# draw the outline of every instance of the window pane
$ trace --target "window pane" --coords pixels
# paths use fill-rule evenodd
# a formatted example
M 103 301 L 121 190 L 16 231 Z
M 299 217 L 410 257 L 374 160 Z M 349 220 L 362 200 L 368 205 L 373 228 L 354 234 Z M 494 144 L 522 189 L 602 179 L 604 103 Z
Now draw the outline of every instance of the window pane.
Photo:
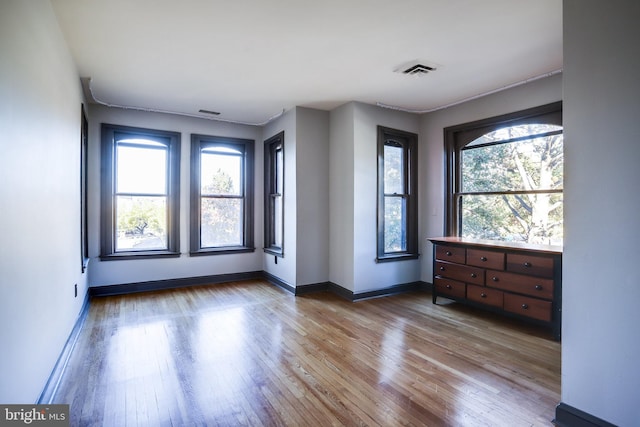
M 242 199 L 212 198 L 202 198 L 201 209 L 201 247 L 239 246 L 243 245 L 242 226 L 243 213 L 242 208 Z
M 154 194 L 166 194 L 167 182 L 167 149 L 133 147 L 124 145 L 118 145 L 116 149 L 116 193 L 123 193 Z
M 461 156 L 462 183 L 461 188 L 462 192 L 476 192 L 522 190 L 540 190 L 563 189 L 563 134 L 551 136 L 531 139 L 511 143 L 495 145 L 463 150 Z
M 116 252 L 121 251 L 154 250 L 164 250 L 168 249 L 167 232 L 167 197 L 134 196 L 116 196 L 116 217 L 115 248 Z
M 273 196 L 273 202 L 274 224 L 273 237 L 274 241 L 272 242 L 274 246 L 281 248 L 283 243 L 283 225 L 282 221 L 283 215 L 283 196 Z
M 384 194 L 400 194 L 404 193 L 403 177 L 404 175 L 403 152 L 403 147 L 388 145 L 384 144 Z
M 406 220 L 406 205 L 404 197 L 390 196 L 385 196 L 384 201 L 384 243 L 385 253 L 400 252 L 406 251 L 406 232 L 405 228 Z
M 555 131 L 562 130 L 562 126 L 547 124 L 523 124 L 525 125 L 520 125 L 502 128 L 486 134 L 467 144 L 467 147 L 488 143 L 500 141 L 504 141 L 525 136 L 534 135 Z
M 232 195 L 241 196 L 242 180 L 241 176 L 242 168 L 242 157 L 238 155 L 230 155 L 201 152 L 201 195 Z
M 506 241 L 526 242 L 540 244 L 562 245 L 563 235 L 562 221 L 563 217 L 563 197 L 561 193 L 544 193 L 540 194 L 512 195 L 468 195 L 462 196 L 461 209 L 462 213 L 461 226 L 461 236 L 465 237 Z
M 279 194 L 283 194 L 284 178 L 283 174 L 284 170 L 283 165 L 284 165 L 283 152 L 282 148 L 278 148 L 275 153 L 276 183 L 276 192 Z

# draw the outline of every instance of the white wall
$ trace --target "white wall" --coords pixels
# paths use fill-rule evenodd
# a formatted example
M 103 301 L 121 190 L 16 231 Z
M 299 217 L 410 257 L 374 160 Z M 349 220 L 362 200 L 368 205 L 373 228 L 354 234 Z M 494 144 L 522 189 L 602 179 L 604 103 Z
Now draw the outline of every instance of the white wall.
M 297 116 L 296 108 L 288 111 L 282 116 L 271 122 L 264 127 L 261 141 L 259 145 L 262 153 L 264 152 L 264 141 L 284 130 L 284 174 L 284 257 L 277 257 L 277 265 L 275 255 L 263 253 L 263 244 L 260 248 L 263 270 L 277 277 L 291 286 L 296 287 L 297 225 L 297 212 L 296 205 L 297 189 L 296 175 L 297 167 L 296 163 L 297 141 L 296 120 Z M 259 177 L 264 182 L 264 166 L 262 161 Z M 263 192 L 260 192 L 259 205 L 264 206 Z M 264 220 L 261 216 L 261 230 L 264 230 Z M 265 240 L 262 235 L 261 241 Z
M 306 108 L 296 107 L 296 175 L 297 239 L 296 282 L 297 286 L 309 284 L 322 283 L 329 280 L 329 123 L 329 112 Z
M 330 229 L 329 280 L 349 290 L 354 291 L 354 202 L 354 119 L 355 103 L 349 103 L 330 111 L 329 191 L 330 189 L 329 221 Z
M 417 134 L 419 130 L 419 116 L 417 115 L 355 102 L 354 107 L 354 194 L 357 196 L 353 199 L 354 209 L 353 215 L 349 220 L 353 221 L 354 237 L 354 292 L 359 293 L 388 287 L 420 280 L 420 259 L 391 262 L 376 263 L 377 249 L 377 126 L 379 125 Z M 422 149 L 418 146 L 418 153 Z M 419 169 L 423 166 L 419 164 Z
M 420 134 L 421 141 L 420 152 L 420 206 L 421 266 L 421 280 L 432 283 L 432 245 L 426 238 L 444 235 L 444 213 L 445 193 L 444 170 L 444 128 L 451 126 L 513 112 L 562 100 L 562 76 L 559 74 L 532 82 L 448 108 L 425 114 L 421 117 Z
M 262 217 L 263 205 L 263 155 L 262 130 L 258 127 L 166 114 L 129 110 L 93 105 L 90 116 L 89 163 L 89 234 L 91 263 L 90 276 L 90 286 L 99 286 L 161 280 L 257 271 L 262 271 L 263 223 Z M 105 123 L 181 132 L 180 193 L 180 250 L 182 254 L 179 258 L 121 260 L 100 261 L 100 141 L 101 123 Z M 255 232 L 254 239 L 256 251 L 252 253 L 231 254 L 189 257 L 189 220 L 190 146 L 192 133 L 219 136 L 242 138 L 255 140 L 254 213 Z
M 284 257 L 276 257 L 270 254 L 263 254 L 263 269 L 277 277 L 293 287 L 326 282 L 329 277 L 329 148 L 329 112 L 300 107 L 296 107 L 264 127 L 263 141 L 283 131 L 285 132 L 285 162 Z
M 638 44 L 640 37 L 640 3 L 629 1 L 563 0 L 564 31 L 565 218 L 565 243 L 563 264 L 562 402 L 620 426 L 638 425 L 640 418 L 640 334 L 637 329 L 640 324 L 640 277 L 635 270 L 638 261 L 640 234 L 639 216 L 640 206 L 640 127 L 638 123 L 640 116 L 640 58 Z
M 410 260 L 376 264 L 377 244 L 376 220 L 377 216 L 377 125 L 384 126 L 418 134 L 420 118 L 416 115 L 355 102 L 350 102 L 330 112 L 330 213 L 330 281 L 356 294 L 420 280 L 420 260 Z
M 0 127 L 2 134 L 0 141 L 0 196 L 2 203 L 0 210 L 0 337 L 0 403 L 29 403 L 37 400 L 77 319 L 87 291 L 86 278 L 81 272 L 80 221 L 80 122 L 82 97 L 79 77 L 50 5 L 49 1 L 3 0 L 0 5 Z M 78 284 L 78 296 L 74 298 L 74 284 Z

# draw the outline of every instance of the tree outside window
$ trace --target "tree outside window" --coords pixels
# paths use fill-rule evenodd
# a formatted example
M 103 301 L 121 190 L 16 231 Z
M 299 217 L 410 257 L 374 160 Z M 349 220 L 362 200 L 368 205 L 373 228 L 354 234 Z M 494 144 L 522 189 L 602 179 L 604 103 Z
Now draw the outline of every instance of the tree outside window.
M 417 135 L 402 131 L 378 126 L 378 186 L 377 261 L 381 262 L 414 258 L 418 258 L 417 213 Z
M 108 259 L 147 256 L 179 256 L 179 231 L 178 227 L 179 199 L 179 185 L 178 178 L 180 133 L 104 124 L 102 128 L 102 157 L 104 162 L 102 180 L 102 226 L 101 258 Z
M 264 145 L 265 175 L 264 185 L 265 185 L 264 203 L 265 211 L 265 237 L 264 248 L 265 252 L 280 256 L 284 256 L 284 132 L 281 132 L 266 140 Z
M 494 124 L 484 121 L 479 125 L 462 126 L 453 131 L 446 129 L 450 169 L 448 174 L 450 183 L 448 227 L 450 234 L 471 238 L 543 244 L 562 245 L 563 233 L 563 136 L 560 105 L 553 104 L 533 110 L 527 110 L 519 120 L 511 115 L 507 120 L 496 119 Z
M 222 253 L 253 250 L 253 187 L 252 183 L 253 169 L 253 141 L 249 140 L 198 135 L 192 135 L 191 234 L 191 255 Z

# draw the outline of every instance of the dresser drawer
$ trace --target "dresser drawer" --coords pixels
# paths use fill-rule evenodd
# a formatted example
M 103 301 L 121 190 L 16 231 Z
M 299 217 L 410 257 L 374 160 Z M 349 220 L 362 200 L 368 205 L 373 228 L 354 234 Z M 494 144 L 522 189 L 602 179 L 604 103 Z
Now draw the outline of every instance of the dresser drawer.
M 550 278 L 553 278 L 554 260 L 550 257 L 538 256 L 526 254 L 507 254 L 507 270 L 513 272 Z
M 480 303 L 497 307 L 502 308 L 503 306 L 503 292 L 498 290 L 493 289 L 481 286 L 469 285 L 467 287 L 467 299 Z
M 459 298 L 466 298 L 466 284 L 464 283 L 449 279 L 438 277 L 434 278 L 434 284 L 436 288 L 437 295 L 448 296 Z
M 505 253 L 478 249 L 467 249 L 467 264 L 480 267 L 497 270 L 504 270 L 505 262 Z
M 436 245 L 435 254 L 436 259 L 451 262 L 463 264 L 466 262 L 466 249 L 464 248 L 444 245 Z
M 554 283 L 552 279 L 521 275 L 502 271 L 492 271 L 488 270 L 486 273 L 486 286 L 497 288 L 508 291 L 534 296 L 540 298 L 553 299 L 553 293 Z
M 506 294 L 504 296 L 504 310 L 510 312 L 548 322 L 552 320 L 552 303 L 549 301 L 540 300 L 533 298 L 518 295 Z
M 481 268 L 445 262 L 441 261 L 437 261 L 435 265 L 435 269 L 434 273 L 440 276 L 468 283 L 471 283 L 479 285 L 484 285 L 485 281 L 485 270 Z

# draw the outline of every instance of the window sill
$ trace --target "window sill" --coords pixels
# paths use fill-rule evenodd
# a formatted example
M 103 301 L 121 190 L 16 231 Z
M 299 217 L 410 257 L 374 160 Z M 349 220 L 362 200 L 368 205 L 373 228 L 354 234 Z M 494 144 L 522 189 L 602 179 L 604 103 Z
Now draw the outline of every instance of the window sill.
M 195 251 L 192 251 L 188 254 L 191 256 L 196 256 L 219 255 L 227 254 L 246 253 L 255 252 L 255 248 L 249 247 L 239 246 L 241 247 L 231 247 L 215 248 L 211 248 L 203 249 Z
M 386 255 L 383 257 L 378 257 L 375 259 L 376 263 L 381 263 L 399 261 L 417 259 L 419 258 L 419 254 L 394 254 L 392 255 Z
M 158 251 L 152 252 L 125 252 L 109 254 L 100 256 L 100 261 L 130 260 L 139 259 L 167 258 L 176 258 L 181 256 L 180 252 Z
M 271 255 L 274 255 L 278 257 L 283 258 L 284 256 L 283 250 L 279 249 L 264 248 L 264 252 Z

